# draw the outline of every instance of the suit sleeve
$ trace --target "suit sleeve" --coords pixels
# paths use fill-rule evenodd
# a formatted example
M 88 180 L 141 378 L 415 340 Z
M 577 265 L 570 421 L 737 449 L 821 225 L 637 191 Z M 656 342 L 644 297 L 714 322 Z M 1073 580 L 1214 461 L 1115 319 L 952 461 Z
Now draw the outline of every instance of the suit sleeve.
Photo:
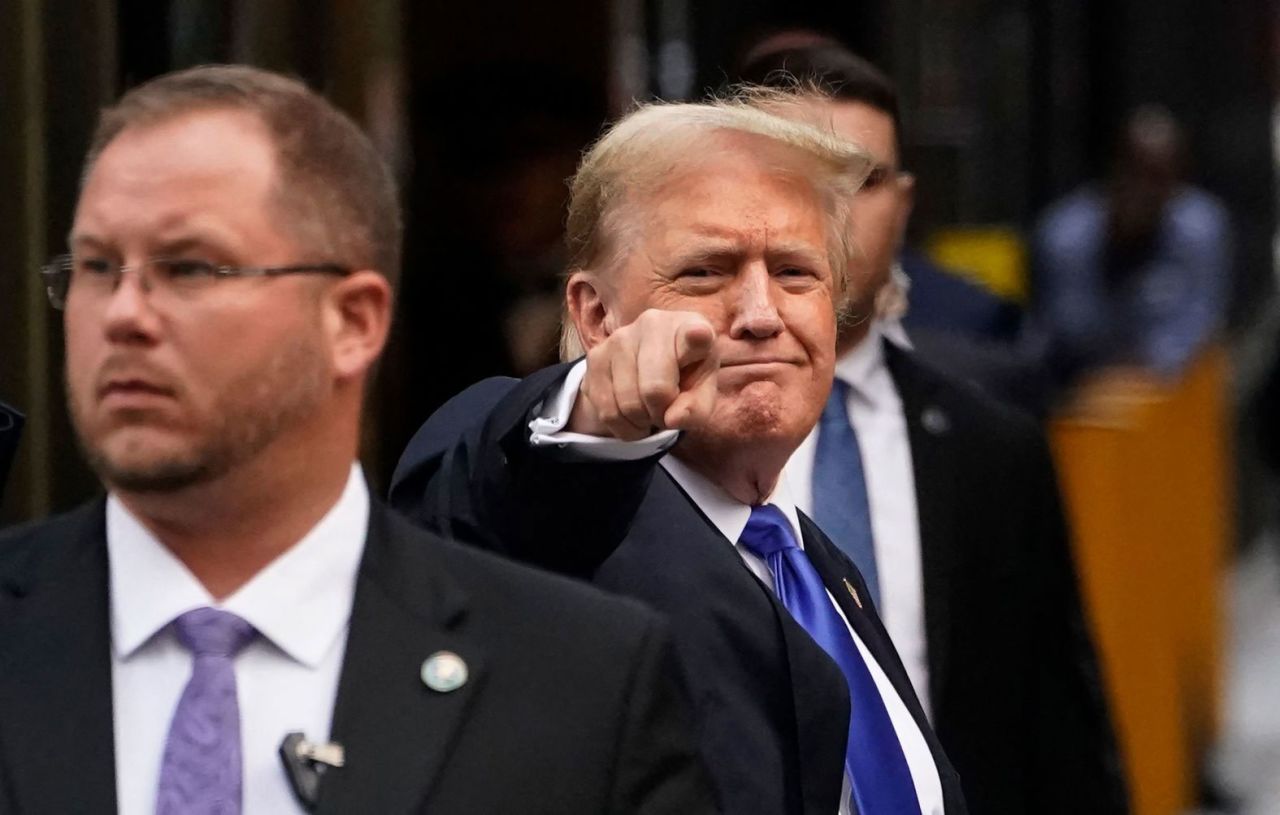
M 589 577 L 623 539 L 644 496 L 660 454 L 635 461 L 587 460 L 563 456 L 555 447 L 531 447 L 529 424 L 544 400 L 568 373 L 570 363 L 547 368 L 503 390 L 476 386 L 453 399 L 428 420 L 402 456 L 389 495 L 391 505 L 420 524 L 438 532 L 544 568 L 579 577 Z
M 671 643 L 662 626 L 655 622 L 650 625 L 639 649 L 631 679 L 626 708 L 622 711 L 609 811 L 613 815 L 696 815 L 719 812 L 704 767 L 696 750 L 687 698 L 679 681 Z
M 1038 571 L 1038 639 L 1043 651 L 1037 663 L 1038 677 L 1034 736 L 1038 755 L 1035 811 L 1049 815 L 1087 812 L 1102 815 L 1122 815 L 1129 812 L 1128 795 L 1094 646 L 1081 600 L 1067 526 L 1051 458 L 1042 434 L 1037 433 L 1029 450 L 1032 455 L 1029 473 L 1035 486 L 1032 505 L 1041 534 L 1036 537 L 1042 547 L 1035 564 Z

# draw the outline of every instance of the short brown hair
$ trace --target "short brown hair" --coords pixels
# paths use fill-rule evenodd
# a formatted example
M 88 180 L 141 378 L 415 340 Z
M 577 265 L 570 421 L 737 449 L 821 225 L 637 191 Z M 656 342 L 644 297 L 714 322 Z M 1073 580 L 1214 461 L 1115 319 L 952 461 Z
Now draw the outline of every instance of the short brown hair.
M 394 283 L 400 272 L 402 222 L 396 186 L 389 168 L 362 130 L 350 118 L 298 80 L 253 67 L 241 65 L 205 65 L 164 75 L 131 89 L 117 103 L 102 112 L 85 161 L 85 178 L 102 152 L 117 136 L 130 127 L 157 123 L 192 111 L 224 109 L 247 112 L 257 117 L 266 128 L 276 149 L 278 205 L 288 213 L 299 238 L 330 255 L 322 259 L 356 269 L 375 269 Z

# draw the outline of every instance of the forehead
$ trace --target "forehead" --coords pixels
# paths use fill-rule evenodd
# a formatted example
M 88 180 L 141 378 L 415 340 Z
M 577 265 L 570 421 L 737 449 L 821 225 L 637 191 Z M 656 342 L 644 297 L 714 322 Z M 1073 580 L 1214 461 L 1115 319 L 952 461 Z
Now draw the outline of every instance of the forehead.
M 804 245 L 825 255 L 825 212 L 819 195 L 794 161 L 773 151 L 748 149 L 723 149 L 713 156 L 679 169 L 640 203 L 644 218 L 644 241 L 651 247 L 677 251 L 691 242 L 731 244 L 742 246 L 785 245 L 798 248 Z
M 213 109 L 196 111 L 127 127 L 104 148 L 88 173 L 77 205 L 74 234 L 89 230 L 126 238 L 149 235 L 201 223 L 224 222 L 224 226 L 249 226 L 254 219 L 263 227 L 262 209 L 275 186 L 276 164 L 274 147 L 264 125 L 249 112 Z
M 864 102 L 835 100 L 822 103 L 820 113 L 829 119 L 833 130 L 839 137 L 862 144 L 877 162 L 890 163 L 897 160 L 897 144 L 893 118 L 887 113 Z

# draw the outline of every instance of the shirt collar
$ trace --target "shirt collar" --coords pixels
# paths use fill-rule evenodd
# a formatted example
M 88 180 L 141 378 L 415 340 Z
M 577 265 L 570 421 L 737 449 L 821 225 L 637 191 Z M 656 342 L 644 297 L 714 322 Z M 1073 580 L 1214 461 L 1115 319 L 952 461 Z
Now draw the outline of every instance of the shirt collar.
M 752 507 L 742 503 L 709 479 L 672 455 L 666 455 L 659 461 L 663 467 L 715 527 L 727 540 L 736 545 L 748 523 Z M 784 473 L 779 477 L 778 484 L 764 503 L 776 505 L 790 522 L 795 540 L 803 549 L 803 538 L 800 532 L 798 512 Z
M 261 635 L 294 660 L 316 668 L 346 629 L 354 597 L 356 575 L 367 535 L 370 502 L 368 488 L 359 465 L 353 464 L 345 489 L 334 507 L 301 539 L 218 605 L 191 572 L 112 494 L 107 503 L 107 540 L 110 569 L 110 610 L 113 647 L 118 657 L 125 660 L 179 615 L 195 608 L 214 605 L 236 614 L 254 626 Z
M 884 356 L 882 344 L 882 334 L 878 324 L 872 324 L 866 336 L 851 349 L 836 359 L 834 372 L 835 378 L 849 385 L 856 395 L 867 399 L 869 384 L 878 371 L 884 367 Z

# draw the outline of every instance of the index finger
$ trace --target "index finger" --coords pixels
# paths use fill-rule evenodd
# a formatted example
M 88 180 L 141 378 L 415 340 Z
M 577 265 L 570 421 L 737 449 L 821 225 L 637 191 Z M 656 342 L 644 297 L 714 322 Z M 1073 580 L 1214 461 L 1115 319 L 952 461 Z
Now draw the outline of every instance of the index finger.
M 677 366 L 682 369 L 706 359 L 710 354 L 714 344 L 715 332 L 711 325 L 703 319 L 689 321 L 678 327 L 674 341 Z

